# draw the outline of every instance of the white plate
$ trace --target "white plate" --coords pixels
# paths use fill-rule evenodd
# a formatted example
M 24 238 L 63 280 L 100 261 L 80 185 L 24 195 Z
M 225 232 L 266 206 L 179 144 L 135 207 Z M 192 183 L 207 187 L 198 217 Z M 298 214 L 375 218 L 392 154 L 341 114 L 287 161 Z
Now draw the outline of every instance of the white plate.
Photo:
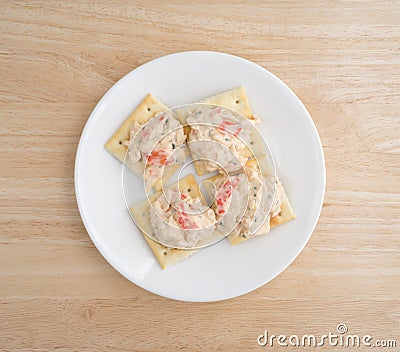
M 315 227 L 322 207 L 325 185 L 325 168 L 322 147 L 315 125 L 302 103 L 290 89 L 275 76 L 260 66 L 239 57 L 216 52 L 194 51 L 168 55 L 149 62 L 132 71 L 115 84 L 104 96 L 93 111 L 83 131 L 77 152 L 75 168 L 75 184 L 77 201 L 84 224 L 94 244 L 110 264 L 125 277 L 146 290 L 170 298 L 187 301 L 216 301 L 230 298 L 250 292 L 273 279 L 291 263 L 305 246 Z M 270 146 L 276 162 L 277 170 L 297 216 L 296 220 L 273 229 L 268 235 L 258 237 L 237 246 L 230 246 L 226 240 L 199 252 L 171 267 L 161 270 L 140 232 L 132 221 L 125 207 L 121 181 L 121 164 L 103 148 L 104 144 L 149 91 L 170 107 L 190 103 L 240 85 L 244 85 L 254 113 L 261 118 L 262 124 L 260 129 Z

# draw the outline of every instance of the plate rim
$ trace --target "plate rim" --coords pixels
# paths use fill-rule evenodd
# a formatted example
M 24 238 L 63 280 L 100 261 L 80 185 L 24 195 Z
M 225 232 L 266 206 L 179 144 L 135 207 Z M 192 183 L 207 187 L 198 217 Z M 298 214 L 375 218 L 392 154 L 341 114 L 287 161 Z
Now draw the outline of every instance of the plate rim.
M 130 71 L 114 83 L 100 99 L 90 114 L 81 133 L 75 157 L 74 170 L 74 187 L 79 213 L 87 233 L 98 251 L 113 269 L 126 279 L 142 289 L 162 297 L 178 301 L 195 302 L 213 302 L 226 300 L 241 296 L 256 290 L 271 281 L 277 277 L 290 266 L 303 250 L 308 243 L 315 230 L 321 215 L 326 189 L 326 165 L 324 152 L 320 136 L 313 120 L 307 109 L 301 100 L 287 84 L 270 71 L 258 64 L 252 61 L 236 55 L 216 51 L 200 50 L 192 50 L 171 53 L 146 61 Z M 318 206 L 318 212 L 316 217 L 310 228 L 311 229 L 303 246 L 299 247 L 295 254 L 282 269 L 273 276 L 265 281 L 248 289 L 242 290 L 239 293 L 226 295 L 222 298 L 218 297 L 211 299 L 205 299 L 176 297 L 157 289 L 144 288 L 139 281 L 134 279 L 120 268 L 108 254 L 106 254 L 96 237 L 91 233 L 93 232 L 87 220 L 84 215 L 82 202 L 79 191 L 79 163 L 83 141 L 98 112 L 116 88 L 124 82 L 133 74 L 144 69 L 144 66 L 175 56 L 186 55 L 196 55 L 194 54 L 209 55 L 217 55 L 224 56 L 241 61 L 246 64 L 250 64 L 256 66 L 284 86 L 287 91 L 302 109 L 310 124 L 311 128 L 318 145 L 318 153 L 320 157 L 322 176 L 322 190 Z

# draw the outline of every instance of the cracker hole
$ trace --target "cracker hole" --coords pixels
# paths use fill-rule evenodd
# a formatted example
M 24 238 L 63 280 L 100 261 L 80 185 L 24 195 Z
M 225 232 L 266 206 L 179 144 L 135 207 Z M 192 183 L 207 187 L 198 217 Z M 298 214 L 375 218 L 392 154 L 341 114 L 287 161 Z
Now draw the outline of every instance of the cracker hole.
M 236 104 L 240 104 L 238 103 L 241 101 L 237 100 L 235 102 Z
M 187 188 L 189 189 L 186 191 L 191 192 L 191 188 Z
M 165 251 L 164 250 L 163 255 L 167 255 L 167 251 Z
M 279 212 L 278 216 L 281 216 L 282 214 L 282 212 Z
M 149 108 L 148 106 L 147 111 L 150 112 L 151 110 L 150 106 Z
M 119 141 L 119 143 L 121 146 L 123 142 L 121 141 Z
M 254 145 L 254 141 L 250 141 L 250 145 Z

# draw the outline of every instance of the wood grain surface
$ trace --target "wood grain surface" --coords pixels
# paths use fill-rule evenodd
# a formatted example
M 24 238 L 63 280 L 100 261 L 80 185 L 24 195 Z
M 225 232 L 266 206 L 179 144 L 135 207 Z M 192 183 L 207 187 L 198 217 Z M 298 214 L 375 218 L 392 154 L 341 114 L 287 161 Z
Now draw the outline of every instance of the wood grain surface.
M 271 334 L 298 335 L 335 333 L 338 323 L 345 323 L 353 334 L 370 334 L 375 339 L 397 339 L 397 347 L 377 350 L 400 350 L 400 239 L 400 5 L 398 1 L 343 1 L 221 2 L 103 1 L 1 1 L 0 6 L 0 141 L 0 351 L 156 351 L 201 350 L 205 351 L 262 350 L 257 344 L 257 337 L 267 329 Z M 95 104 L 118 79 L 142 63 L 166 54 L 186 50 L 217 50 L 245 57 L 272 71 L 292 88 L 309 109 L 322 139 L 327 169 L 327 187 L 324 205 L 316 231 L 302 253 L 289 268 L 270 283 L 247 295 L 226 301 L 206 304 L 183 303 L 156 296 L 132 284 L 112 269 L 92 244 L 81 221 L 75 200 L 73 172 L 75 154 L 82 129 Z M 294 350 L 289 347 L 274 347 L 278 350 Z M 357 351 L 374 349 L 360 346 Z

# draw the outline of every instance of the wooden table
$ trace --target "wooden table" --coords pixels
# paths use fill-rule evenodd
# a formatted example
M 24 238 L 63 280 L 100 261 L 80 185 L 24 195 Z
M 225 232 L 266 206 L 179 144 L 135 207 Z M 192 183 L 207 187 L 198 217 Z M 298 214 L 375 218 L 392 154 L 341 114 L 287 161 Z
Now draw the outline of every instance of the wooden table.
M 134 351 L 151 351 L 260 349 L 256 338 L 267 329 L 272 334 L 296 335 L 335 333 L 338 323 L 346 323 L 351 334 L 370 334 L 376 339 L 396 339 L 400 349 L 399 266 L 400 198 L 400 4 L 395 1 L 286 1 L 273 4 L 235 1 L 221 6 L 217 1 L 204 5 L 186 1 L 176 4 L 105 1 L 95 2 L 3 1 L 0 6 L 1 117 L 0 222 L 0 349 L 4 351 Z M 81 131 L 90 113 L 103 94 L 121 77 L 144 62 L 169 53 L 186 50 L 215 50 L 240 55 L 267 68 L 287 83 L 304 102 L 314 119 L 323 143 L 327 169 L 327 187 L 323 211 L 314 235 L 302 253 L 286 271 L 267 285 L 247 295 L 226 301 L 206 304 L 183 303 L 159 297 L 132 284 L 112 269 L 92 244 L 81 221 L 74 194 L 74 159 Z

